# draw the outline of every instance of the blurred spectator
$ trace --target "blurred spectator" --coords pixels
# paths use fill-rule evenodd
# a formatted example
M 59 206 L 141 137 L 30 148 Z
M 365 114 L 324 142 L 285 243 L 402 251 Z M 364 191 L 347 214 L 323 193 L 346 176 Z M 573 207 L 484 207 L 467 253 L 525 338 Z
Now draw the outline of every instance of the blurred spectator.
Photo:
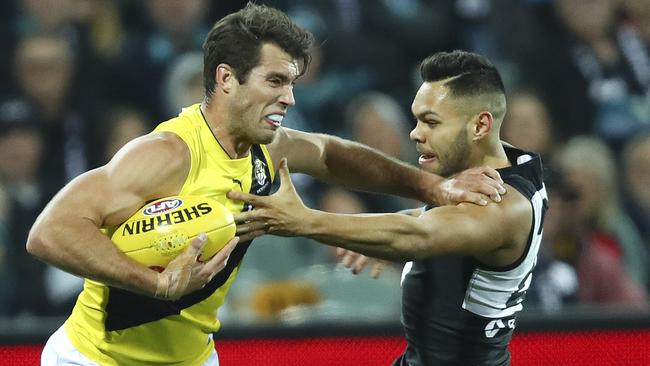
M 319 205 L 318 204 L 319 209 L 328 212 L 348 214 L 355 214 L 367 212 L 367 209 L 362 201 L 357 196 L 350 192 L 337 187 L 329 188 L 321 195 Z
M 416 151 L 414 145 L 409 139 L 409 121 L 397 101 L 385 94 L 374 92 L 366 92 L 356 97 L 348 104 L 345 117 L 346 124 L 351 131 L 350 138 L 379 150 L 389 155 L 408 162 L 416 162 Z M 379 195 L 360 192 L 356 193 L 362 200 L 367 208 L 366 212 L 395 212 L 415 205 L 415 202 L 393 196 Z
M 396 68 L 407 70 L 419 64 L 421 60 L 436 51 L 458 48 L 457 30 L 454 26 L 455 17 L 451 16 L 454 4 L 454 0 L 440 0 L 436 1 L 420 0 L 361 0 L 362 30 L 366 37 L 377 40 L 378 44 L 369 44 L 369 47 L 377 47 L 381 52 L 365 62 L 372 62 L 379 63 L 378 70 L 378 80 L 373 88 L 389 93 L 401 102 L 410 105 L 415 91 L 405 81 L 405 72 L 395 72 Z M 349 47 L 356 50 L 357 46 L 353 45 Z M 364 53 L 368 51 L 361 49 Z
M 203 76 L 203 54 L 200 52 L 190 52 L 177 56 L 168 70 L 163 86 L 165 114 L 169 118 L 177 116 L 183 108 L 202 101 L 204 97 Z
M 115 154 L 120 149 L 128 142 L 133 139 L 146 134 L 150 131 L 149 124 L 142 113 L 136 109 L 127 107 L 123 107 L 117 106 L 112 109 L 105 123 L 107 131 L 106 136 L 106 146 L 103 154 L 104 162 L 108 162 Z
M 31 36 L 46 35 L 53 37 L 57 37 L 66 42 L 75 60 L 76 68 L 80 70 L 80 76 L 77 81 L 87 83 L 88 86 L 93 85 L 98 74 L 103 72 L 100 55 L 105 54 L 112 43 L 114 52 L 115 41 L 120 31 L 115 2 L 104 0 L 19 0 L 18 11 L 10 25 L 11 29 L 9 36 L 16 40 Z
M 345 129 L 343 120 L 344 108 L 348 101 L 359 93 L 370 89 L 389 90 L 396 94 L 404 94 L 405 101 L 413 96 L 409 83 L 405 82 L 404 73 L 395 71 L 411 66 L 412 62 L 405 60 L 407 42 L 397 43 L 391 38 L 407 37 L 395 31 L 395 27 L 404 25 L 405 19 L 399 21 L 391 17 L 393 13 L 385 3 L 396 3 L 391 1 L 327 0 L 318 0 L 304 3 L 287 2 L 280 6 L 285 8 L 289 16 L 302 26 L 312 31 L 319 41 L 312 51 L 312 62 L 306 74 L 298 80 L 295 91 L 298 105 L 289 113 L 290 120 L 296 120 L 295 125 L 310 131 L 337 133 Z M 402 2 L 408 14 L 413 14 L 414 9 L 418 19 L 430 18 L 425 25 L 433 30 L 430 21 L 431 13 L 417 13 L 419 0 Z M 438 22 L 435 35 L 440 34 L 442 25 Z M 428 41 L 438 38 L 419 35 Z M 416 16 L 412 16 L 410 25 L 416 24 Z M 420 53 L 425 44 L 419 44 L 417 49 Z M 388 17 L 378 22 L 379 17 Z M 411 38 L 410 44 L 417 42 Z
M 86 25 L 90 47 L 92 48 L 93 54 L 97 55 L 99 59 L 109 59 L 116 56 L 119 50 L 120 44 L 124 36 L 124 31 L 120 14 L 119 3 L 111 0 L 89 0 L 81 1 L 77 0 L 76 5 L 77 9 L 76 14 L 76 19 Z
M 285 320 L 288 315 L 292 316 L 294 322 L 297 317 L 305 317 L 306 313 L 313 311 L 313 307 L 322 300 L 321 295 L 315 285 L 308 281 L 294 280 L 285 280 L 283 281 L 273 281 L 262 284 L 255 289 L 252 298 L 252 306 L 258 319 L 262 321 L 278 321 Z
M 28 34 L 46 33 L 51 34 L 70 32 L 71 21 L 77 5 L 82 5 L 80 2 L 72 0 L 20 0 L 19 12 L 14 18 L 15 22 L 14 26 L 19 34 L 23 35 Z
M 42 183 L 39 179 L 38 174 L 43 148 L 42 136 L 34 119 L 34 115 L 27 102 L 19 100 L 6 100 L 0 103 L 0 186 L 7 196 L 3 206 L 5 230 L 5 265 L 11 270 L 13 281 L 11 296 L 5 299 L 11 299 L 11 314 L 26 313 L 41 315 L 49 313 L 47 302 L 42 300 L 45 289 L 44 280 L 45 264 L 35 260 L 24 250 L 29 229 L 43 207 L 45 201 L 43 196 Z
M 507 90 L 511 90 L 521 84 L 526 79 L 525 70 L 521 68 L 536 58 L 535 49 L 543 36 L 531 10 L 531 5 L 525 1 L 517 0 L 453 0 L 454 32 L 457 38 L 457 47 L 479 53 L 494 61 L 501 73 Z
M 304 76 L 298 79 L 294 91 L 297 101 L 296 106 L 289 110 L 287 118 L 288 126 L 306 131 L 339 134 L 345 129 L 343 117 L 345 103 L 356 94 L 368 89 L 373 85 L 374 75 L 369 65 L 353 63 L 345 67 L 334 62 L 328 62 L 326 58 L 337 51 L 331 50 L 327 43 L 321 46 L 315 46 L 312 50 L 312 61 Z
M 648 252 L 634 224 L 621 206 L 617 186 L 617 174 L 613 154 L 604 143 L 594 137 L 576 137 L 568 143 L 559 156 L 559 162 L 568 186 L 578 195 L 575 204 L 570 212 L 580 236 L 580 250 L 576 263 L 579 280 L 578 298 L 581 302 L 596 303 L 621 303 L 637 305 L 645 304 L 647 296 L 645 289 L 648 277 Z
M 629 59 L 635 60 L 632 64 L 632 71 L 642 87 L 646 97 L 641 99 L 633 106 L 643 122 L 650 123 L 650 25 L 650 0 L 623 0 L 625 14 L 628 21 L 624 23 L 618 36 L 622 44 L 623 51 Z
M 354 98 L 347 106 L 345 118 L 346 124 L 352 133 L 351 138 L 381 151 L 391 156 L 410 162 L 415 161 L 415 147 L 408 137 L 409 120 L 397 101 L 388 95 L 377 92 L 365 92 Z
M 510 96 L 508 99 L 508 111 L 503 123 L 502 134 L 502 139 L 522 149 L 539 153 L 545 163 L 549 163 L 551 154 L 554 147 L 555 141 L 553 127 L 549 113 L 544 103 L 536 94 L 529 92 L 521 92 Z
M 69 312 L 82 285 L 81 280 L 71 275 L 36 260 L 26 252 L 25 247 L 29 230 L 47 200 L 44 193 L 42 181 L 38 175 L 38 169 L 42 164 L 44 150 L 43 137 L 39 126 L 35 121 L 35 115 L 28 104 L 21 100 L 8 100 L 0 104 L 0 182 L 5 186 L 10 197 L 9 205 L 7 263 L 12 270 L 14 279 L 12 313 L 17 314 L 48 315 L 59 315 Z
M 399 271 L 392 267 L 385 268 L 380 278 L 376 280 L 371 278 L 368 270 L 356 276 L 339 264 L 332 248 L 304 239 L 302 243 L 291 242 L 290 238 L 268 236 L 256 239 L 253 250 L 249 250 L 245 264 L 240 270 L 237 281 L 233 285 L 229 297 L 228 305 L 224 311 L 229 320 L 250 321 L 258 320 L 297 323 L 308 321 L 329 321 L 336 320 L 363 321 L 396 320 L 399 315 Z M 355 194 L 336 188 L 326 189 L 322 196 L 321 209 L 342 213 L 357 213 L 365 211 L 363 204 Z M 308 261 L 304 254 L 309 251 L 319 255 Z M 283 272 L 279 277 L 277 271 L 281 267 Z M 274 242 L 269 242 L 269 238 L 275 238 Z
M 630 22 L 630 25 L 634 27 L 638 33 L 639 38 L 644 42 L 647 48 L 650 44 L 650 0 L 623 0 L 624 10 L 626 16 Z
M 12 305 L 11 300 L 14 296 L 13 292 L 15 287 L 14 271 L 9 262 L 10 260 L 9 255 L 11 243 L 8 231 L 10 227 L 10 214 L 9 199 L 8 192 L 0 180 L 0 275 L 3 279 L 0 283 L 0 317 L 11 315 L 11 309 Z
M 397 319 L 399 315 L 401 298 L 399 284 L 401 264 L 393 263 L 385 267 L 378 279 L 373 279 L 370 275 L 370 268 L 365 269 L 362 273 L 354 275 L 341 264 L 337 264 L 340 259 L 335 253 L 336 248 L 327 246 L 332 259 L 329 264 L 315 265 L 294 271 L 294 275 L 317 284 L 325 299 L 314 312 L 311 317 L 316 320 L 339 319 L 345 319 L 357 321 L 380 320 L 390 320 Z M 337 187 L 330 187 L 323 192 L 318 208 L 324 211 L 345 214 L 355 214 L 369 212 L 364 203 L 357 194 Z M 365 303 L 363 309 L 357 307 L 358 303 Z
M 11 24 L 15 17 L 16 12 L 14 1 L 2 1 L 0 4 L 0 31 L 3 36 L 0 39 L 0 55 L 4 55 L 0 59 L 0 85 L 9 86 L 13 80 L 11 74 L 11 61 L 13 52 L 15 45 L 15 37 L 13 34 L 12 26 Z
M 339 187 L 325 187 L 319 195 L 319 200 L 317 205 L 318 209 L 328 212 L 346 214 L 357 214 L 367 212 L 369 211 L 362 199 L 361 199 L 356 192 L 352 192 Z M 335 263 L 339 260 L 336 254 L 336 248 L 327 246 L 323 246 L 327 249 L 329 262 Z
M 200 50 L 202 46 L 203 39 L 210 28 L 205 19 L 207 7 L 207 0 L 147 0 L 143 2 L 145 7 L 147 26 L 142 29 L 132 29 L 126 36 L 122 45 L 119 58 L 116 62 L 115 75 L 113 79 L 115 94 L 111 96 L 119 102 L 138 105 L 154 121 L 164 120 L 166 116 L 166 110 L 164 106 L 165 98 L 162 82 L 169 66 L 173 63 L 175 57 L 186 52 Z
M 650 130 L 645 129 L 645 132 L 632 139 L 625 147 L 623 154 L 623 163 L 626 200 L 627 206 L 632 218 L 643 235 L 645 242 L 647 248 L 650 244 Z
M 650 106 L 644 100 L 649 85 L 644 85 L 635 69 L 643 67 L 638 57 L 628 52 L 628 40 L 619 20 L 620 0 L 558 0 L 554 2 L 555 17 L 547 20 L 548 25 L 546 42 L 539 44 L 538 62 L 530 70 L 529 74 L 536 79 L 538 86 L 545 94 L 553 113 L 553 120 L 558 122 L 556 130 L 562 134 L 561 138 L 565 139 L 578 134 L 595 133 L 617 149 L 622 141 L 637 130 L 642 122 L 647 122 L 650 115 Z
M 73 83 L 77 71 L 72 52 L 66 42 L 59 38 L 47 36 L 31 36 L 21 40 L 16 51 L 15 68 L 19 94 L 25 97 L 35 110 L 36 119 L 43 134 L 48 137 L 44 142 L 43 160 L 41 161 L 40 174 L 44 186 L 46 198 L 51 196 L 68 181 L 97 164 L 101 156 L 98 151 L 101 146 L 96 130 L 97 124 L 95 119 L 97 115 L 101 115 L 101 111 L 92 98 L 92 92 L 76 93 Z
M 312 299 L 314 304 L 318 300 L 318 290 L 308 283 L 304 285 L 297 285 L 294 281 L 303 279 L 295 276 L 296 269 L 327 262 L 330 255 L 326 247 L 305 238 L 288 238 L 268 235 L 257 239 L 248 250 L 246 257 L 239 269 L 237 279 L 232 285 L 224 307 L 220 309 L 220 317 L 224 316 L 222 321 L 245 323 L 263 320 L 268 321 L 281 321 L 281 311 L 291 306 L 312 303 L 304 299 Z M 285 284 L 290 287 L 276 294 L 271 294 L 270 290 Z M 303 290 L 307 291 L 303 297 Z

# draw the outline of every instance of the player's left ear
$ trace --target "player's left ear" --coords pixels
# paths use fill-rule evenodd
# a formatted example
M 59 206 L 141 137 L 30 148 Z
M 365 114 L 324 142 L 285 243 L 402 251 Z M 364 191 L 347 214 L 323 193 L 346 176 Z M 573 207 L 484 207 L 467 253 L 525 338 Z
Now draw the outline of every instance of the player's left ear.
M 234 84 L 237 80 L 234 71 L 230 65 L 222 63 L 217 66 L 215 76 L 215 80 L 217 87 L 221 89 L 224 93 L 229 94 Z
M 479 113 L 475 122 L 473 126 L 473 136 L 472 140 L 475 141 L 479 140 L 488 136 L 493 126 L 493 115 L 489 112 L 485 111 Z

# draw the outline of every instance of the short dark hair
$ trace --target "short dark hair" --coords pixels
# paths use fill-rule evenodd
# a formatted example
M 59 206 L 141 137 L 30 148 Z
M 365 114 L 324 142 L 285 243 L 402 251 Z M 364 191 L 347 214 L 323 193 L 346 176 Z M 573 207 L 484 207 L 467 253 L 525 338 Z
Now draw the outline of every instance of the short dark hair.
M 480 55 L 474 53 L 458 50 L 451 52 L 441 52 L 433 54 L 421 62 L 420 67 L 420 74 L 424 82 L 433 82 L 447 79 L 454 78 L 445 84 L 449 89 L 453 96 L 472 96 L 489 93 L 500 93 L 505 94 L 505 89 L 500 74 L 494 65 L 486 58 Z
M 228 15 L 216 22 L 208 34 L 203 46 L 204 54 L 204 85 L 206 96 L 210 96 L 214 92 L 216 68 L 219 64 L 224 63 L 230 65 L 235 72 L 235 76 L 240 83 L 245 83 L 250 72 L 260 61 L 261 48 L 264 43 L 272 43 L 278 46 L 293 57 L 303 62 L 301 74 L 305 71 L 310 61 L 309 49 L 313 42 L 313 35 L 296 24 L 284 13 L 276 9 L 263 5 L 259 5 L 249 2 L 243 9 Z

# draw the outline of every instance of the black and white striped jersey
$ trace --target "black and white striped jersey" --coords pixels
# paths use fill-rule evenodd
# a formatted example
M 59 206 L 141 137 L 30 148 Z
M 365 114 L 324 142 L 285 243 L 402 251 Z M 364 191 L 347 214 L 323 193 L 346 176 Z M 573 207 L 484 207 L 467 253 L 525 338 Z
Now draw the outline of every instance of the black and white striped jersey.
M 541 241 L 544 214 L 548 206 L 547 198 L 542 178 L 542 164 L 538 155 L 520 150 L 510 146 L 504 146 L 512 166 L 498 170 L 503 180 L 530 200 L 533 212 L 533 218 L 526 249 L 516 262 L 506 267 L 490 267 L 480 263 L 471 256 L 450 255 L 409 262 L 405 266 L 402 278 L 402 319 L 408 344 L 407 350 L 395 364 L 414 366 L 437 365 L 509 365 L 510 356 L 507 347 L 515 325 L 515 316 L 522 308 L 522 302 L 529 285 Z

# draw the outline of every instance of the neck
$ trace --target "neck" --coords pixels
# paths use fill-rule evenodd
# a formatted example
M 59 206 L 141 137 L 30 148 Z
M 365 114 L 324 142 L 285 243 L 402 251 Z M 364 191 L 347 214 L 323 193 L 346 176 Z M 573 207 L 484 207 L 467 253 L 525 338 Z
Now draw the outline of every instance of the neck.
M 208 104 L 205 99 L 201 104 L 200 109 L 213 135 L 219 144 L 231 159 L 236 159 L 248 156 L 250 150 L 251 144 L 245 141 L 237 129 L 232 128 L 230 121 L 230 116 L 227 108 L 213 100 Z
M 487 142 L 485 145 L 475 150 L 470 162 L 471 167 L 484 166 L 488 166 L 495 169 L 505 168 L 511 166 L 504 149 L 499 139 L 495 137 L 494 141 Z

